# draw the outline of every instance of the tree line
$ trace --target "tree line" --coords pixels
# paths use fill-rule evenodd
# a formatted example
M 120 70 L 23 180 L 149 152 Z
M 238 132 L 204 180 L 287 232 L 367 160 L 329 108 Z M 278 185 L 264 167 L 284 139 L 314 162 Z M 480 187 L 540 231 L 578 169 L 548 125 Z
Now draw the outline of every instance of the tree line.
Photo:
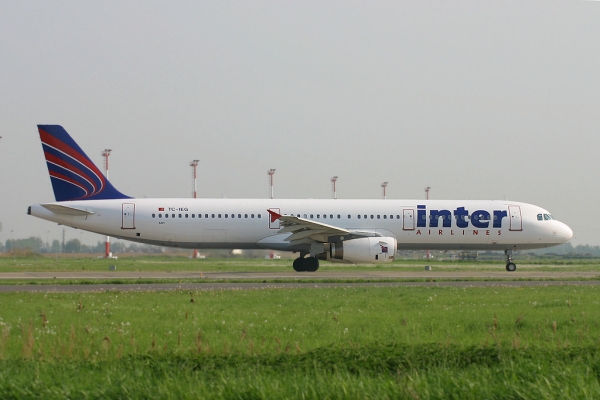
M 83 244 L 79 239 L 72 239 L 65 242 L 64 245 L 60 241 L 55 239 L 50 243 L 44 243 L 41 238 L 33 236 L 25 239 L 7 239 L 5 243 L 0 243 L 0 252 L 10 252 L 14 250 L 22 250 L 26 249 L 38 253 L 93 253 L 104 254 L 105 250 L 105 243 L 99 241 L 94 245 Z M 157 253 L 162 252 L 162 247 L 135 243 L 115 241 L 117 242 L 111 242 L 111 251 L 114 253 Z

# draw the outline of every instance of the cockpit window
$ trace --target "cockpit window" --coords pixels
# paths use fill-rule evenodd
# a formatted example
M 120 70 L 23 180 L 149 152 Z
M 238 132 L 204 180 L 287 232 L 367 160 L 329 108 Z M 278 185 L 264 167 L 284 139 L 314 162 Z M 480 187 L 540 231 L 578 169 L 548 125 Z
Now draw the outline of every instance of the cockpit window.
M 538 214 L 537 216 L 537 220 L 540 221 L 544 220 L 543 219 L 543 215 L 542 214 Z
M 551 215 L 548 214 L 544 214 L 544 220 L 551 220 L 553 219 Z

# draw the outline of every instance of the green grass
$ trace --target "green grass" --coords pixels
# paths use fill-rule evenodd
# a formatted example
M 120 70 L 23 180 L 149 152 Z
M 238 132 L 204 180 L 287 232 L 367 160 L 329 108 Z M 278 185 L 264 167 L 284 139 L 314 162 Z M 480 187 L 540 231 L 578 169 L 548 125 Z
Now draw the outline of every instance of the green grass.
M 434 288 L 424 287 L 305 289 L 275 289 L 183 292 L 7 293 L 0 294 L 0 398 L 314 398 L 598 398 L 600 394 L 600 288 L 583 286 L 557 287 Z
M 292 259 L 258 259 L 233 257 L 225 258 L 190 259 L 184 256 L 134 256 L 127 254 L 117 259 L 105 260 L 82 255 L 54 257 L 54 255 L 18 257 L 8 257 L 5 252 L 0 259 L 0 272 L 43 272 L 76 271 L 108 271 L 110 265 L 116 265 L 118 271 L 168 271 L 179 272 L 184 271 L 207 272 L 291 272 Z M 504 261 L 500 260 L 485 261 L 459 260 L 398 260 L 392 263 L 376 265 L 364 264 L 359 265 L 334 263 L 321 261 L 321 271 L 371 271 L 375 270 L 398 271 L 423 271 L 423 265 L 431 265 L 437 271 L 504 271 Z M 595 271 L 600 272 L 600 259 L 582 260 L 546 260 L 538 259 L 532 260 L 515 258 L 519 270 L 567 272 L 571 271 L 586 272 Z

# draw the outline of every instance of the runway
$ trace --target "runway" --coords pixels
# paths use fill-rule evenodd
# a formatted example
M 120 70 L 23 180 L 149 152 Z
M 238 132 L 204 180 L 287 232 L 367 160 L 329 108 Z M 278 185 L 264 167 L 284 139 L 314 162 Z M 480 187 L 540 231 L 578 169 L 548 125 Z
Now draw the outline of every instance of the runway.
M 183 271 L 83 271 L 61 272 L 0 272 L 0 280 L 13 279 L 24 280 L 33 279 L 37 280 L 66 279 L 99 279 L 103 280 L 112 279 L 201 279 L 209 281 L 214 280 L 310 280 L 371 280 L 404 279 L 495 279 L 503 280 L 528 279 L 600 279 L 600 272 L 594 271 L 581 272 L 571 271 L 541 271 L 522 269 L 511 273 L 500 268 L 492 270 L 464 271 L 404 271 L 379 269 L 354 271 L 350 270 L 303 272 L 288 271 L 282 272 L 217 272 Z
M 121 271 L 35 272 L 12 272 L 0 273 L 0 281 L 8 279 L 29 280 L 48 280 L 48 284 L 18 285 L 0 285 L 0 292 L 74 292 L 119 291 L 202 290 L 243 290 L 354 287 L 405 287 L 412 286 L 435 287 L 518 287 L 570 285 L 582 285 L 589 286 L 600 285 L 600 273 L 592 272 L 562 272 L 520 271 L 509 273 L 505 271 L 420 271 L 333 271 L 308 273 L 284 272 L 175 272 L 154 271 L 134 272 Z M 56 284 L 51 281 L 62 280 L 93 280 L 168 279 L 177 280 L 192 279 L 200 281 L 192 283 L 138 283 Z M 394 282 L 381 282 L 386 280 L 398 280 Z M 282 279 L 289 282 L 275 282 Z M 353 281 L 365 282 L 343 282 L 344 280 Z

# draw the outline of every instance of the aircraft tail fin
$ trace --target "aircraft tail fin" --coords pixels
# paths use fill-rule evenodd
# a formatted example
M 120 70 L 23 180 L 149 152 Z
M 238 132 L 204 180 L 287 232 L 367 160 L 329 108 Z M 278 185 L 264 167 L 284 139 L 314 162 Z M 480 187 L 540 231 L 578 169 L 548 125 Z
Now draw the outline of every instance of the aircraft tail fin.
M 112 199 L 124 199 L 131 198 L 117 190 L 70 136 L 61 125 L 37 125 L 56 201 Z

